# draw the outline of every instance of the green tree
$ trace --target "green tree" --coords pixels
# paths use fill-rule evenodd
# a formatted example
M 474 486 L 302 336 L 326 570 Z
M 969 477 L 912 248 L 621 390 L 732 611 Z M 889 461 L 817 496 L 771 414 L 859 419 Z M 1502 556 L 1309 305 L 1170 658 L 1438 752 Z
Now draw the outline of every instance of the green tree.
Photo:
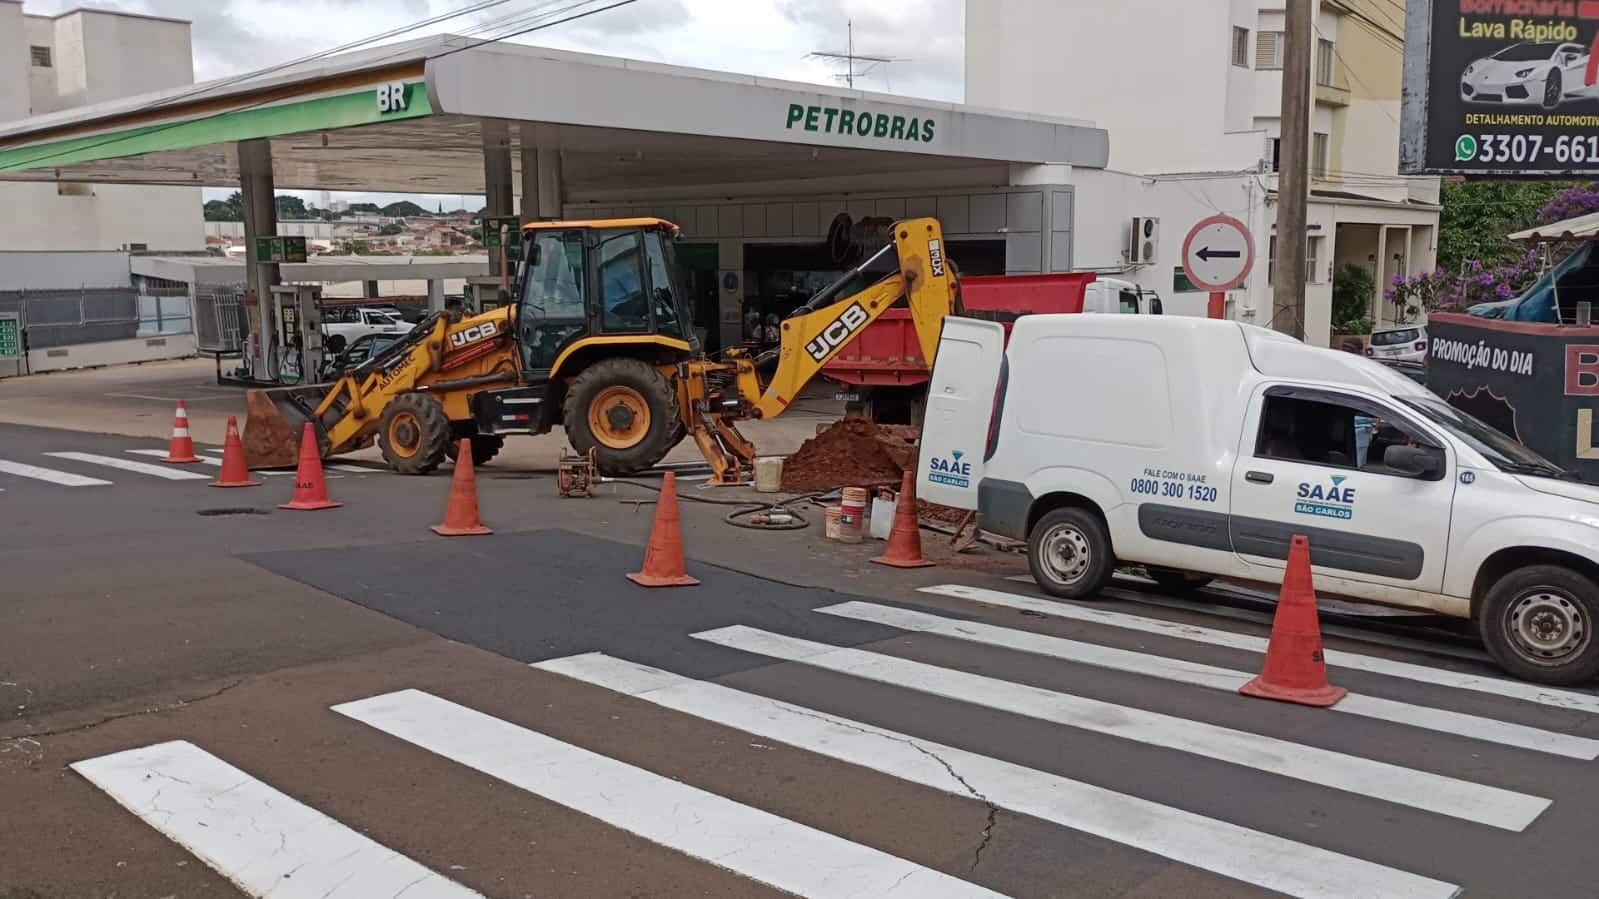
M 376 204 L 370 203 L 354 203 L 349 206 L 350 212 L 377 214 L 381 212 L 380 208 Z
M 1331 316 L 1332 328 L 1335 333 L 1363 333 L 1360 329 L 1363 322 L 1367 332 L 1370 328 L 1370 317 L 1376 296 L 1375 278 L 1368 269 L 1360 265 L 1348 264 L 1338 269 L 1333 278 Z
M 406 217 L 423 216 L 427 214 L 425 209 L 413 202 L 407 201 L 399 201 L 385 206 L 380 210 L 383 215 L 394 217 Z
M 391 223 L 380 226 L 377 233 L 381 236 L 389 236 L 401 234 L 405 229 L 399 224 L 395 223 Z
M 203 210 L 205 221 L 243 221 L 242 196 L 241 192 L 235 191 L 225 200 L 214 200 L 204 203 Z
M 276 195 L 275 204 L 277 217 L 281 219 L 304 219 L 310 217 L 304 201 L 297 197 L 290 195 Z
M 1500 266 L 1517 262 L 1525 251 L 1506 239 L 1506 235 L 1533 225 L 1540 211 L 1555 195 L 1572 186 L 1573 182 L 1523 181 L 1469 181 L 1443 184 L 1438 249 L 1438 265 L 1447 271 L 1459 271 L 1465 265 L 1477 260 L 1486 266 Z
M 369 244 L 365 241 L 358 240 L 351 243 L 351 253 L 360 256 L 371 255 L 372 251 Z

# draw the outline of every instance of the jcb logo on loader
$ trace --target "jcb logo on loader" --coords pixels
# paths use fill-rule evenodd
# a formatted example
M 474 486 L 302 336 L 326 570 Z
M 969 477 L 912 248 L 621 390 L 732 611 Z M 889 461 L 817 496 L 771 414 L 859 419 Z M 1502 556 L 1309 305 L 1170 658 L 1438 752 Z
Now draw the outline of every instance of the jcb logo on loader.
M 842 312 L 837 318 L 823 329 L 820 335 L 806 345 L 806 350 L 815 361 L 822 362 L 838 347 L 845 343 L 865 324 L 869 316 L 860 303 L 856 302 Z
M 493 338 L 499 333 L 495 322 L 486 322 L 450 334 L 450 342 L 453 347 L 458 349 L 483 340 Z

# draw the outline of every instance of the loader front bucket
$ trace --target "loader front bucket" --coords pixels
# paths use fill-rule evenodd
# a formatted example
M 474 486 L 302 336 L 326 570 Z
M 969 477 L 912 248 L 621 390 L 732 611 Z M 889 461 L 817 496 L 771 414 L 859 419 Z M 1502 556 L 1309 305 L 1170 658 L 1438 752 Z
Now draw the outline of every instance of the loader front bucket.
M 247 391 L 247 417 L 241 436 L 248 468 L 291 468 L 297 465 L 303 427 L 326 392 L 322 387 L 298 387 L 271 389 L 254 389 Z

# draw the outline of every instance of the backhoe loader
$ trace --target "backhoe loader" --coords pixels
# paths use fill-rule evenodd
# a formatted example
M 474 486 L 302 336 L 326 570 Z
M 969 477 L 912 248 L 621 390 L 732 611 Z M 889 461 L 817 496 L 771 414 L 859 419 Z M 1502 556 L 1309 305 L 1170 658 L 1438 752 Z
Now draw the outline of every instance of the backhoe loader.
M 485 463 L 499 451 L 507 434 L 544 434 L 561 424 L 579 455 L 593 449 L 601 473 L 620 477 L 651 468 L 689 434 L 712 467 L 714 484 L 737 484 L 750 480 L 756 450 L 737 430 L 737 421 L 778 416 L 839 350 L 888 309 L 903 301 L 911 310 L 924 359 L 934 358 L 944 316 L 958 311 L 958 279 L 946 255 L 939 221 L 927 217 L 895 223 L 891 242 L 782 321 L 776 364 L 771 379 L 762 385 L 756 364 L 769 361 L 736 347 L 708 359 L 694 334 L 673 247 L 679 229 L 668 221 L 650 218 L 536 223 L 524 226 L 514 304 L 478 314 L 436 313 L 394 346 L 342 373 L 329 385 L 251 391 L 243 444 L 251 467 L 290 466 L 295 460 L 302 423 L 312 421 L 324 457 L 378 444 L 388 465 L 400 473 L 426 474 L 455 453 L 460 440 L 468 437 L 475 463 Z M 862 288 L 869 271 L 892 260 L 896 270 Z

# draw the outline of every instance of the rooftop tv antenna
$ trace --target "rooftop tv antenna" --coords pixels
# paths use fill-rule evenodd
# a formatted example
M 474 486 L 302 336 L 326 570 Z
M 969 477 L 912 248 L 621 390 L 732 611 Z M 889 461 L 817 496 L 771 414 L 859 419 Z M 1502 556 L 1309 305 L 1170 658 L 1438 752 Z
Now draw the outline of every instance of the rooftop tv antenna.
M 854 49 L 852 20 L 847 21 L 847 44 L 845 52 L 827 51 L 810 52 L 809 57 L 829 60 L 844 63 L 846 70 L 833 76 L 839 81 L 854 89 L 856 78 L 867 76 L 882 66 L 892 63 L 906 61 L 902 58 L 860 54 L 856 53 Z

